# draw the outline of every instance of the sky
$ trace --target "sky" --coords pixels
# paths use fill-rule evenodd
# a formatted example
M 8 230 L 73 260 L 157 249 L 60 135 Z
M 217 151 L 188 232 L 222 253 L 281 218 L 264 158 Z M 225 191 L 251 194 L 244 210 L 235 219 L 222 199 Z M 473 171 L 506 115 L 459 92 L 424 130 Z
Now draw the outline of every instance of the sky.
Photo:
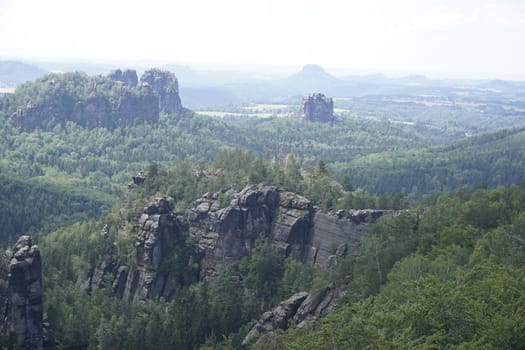
M 525 80 L 525 0 L 363 0 L 359 1 L 349 0 L 266 0 L 262 1 L 240 0 L 146 0 L 0 0 L 0 59 L 24 58 L 129 61 L 147 60 L 177 63 L 247 65 L 280 65 L 294 67 L 315 63 L 329 70 L 419 74 L 437 77 L 492 78 Z

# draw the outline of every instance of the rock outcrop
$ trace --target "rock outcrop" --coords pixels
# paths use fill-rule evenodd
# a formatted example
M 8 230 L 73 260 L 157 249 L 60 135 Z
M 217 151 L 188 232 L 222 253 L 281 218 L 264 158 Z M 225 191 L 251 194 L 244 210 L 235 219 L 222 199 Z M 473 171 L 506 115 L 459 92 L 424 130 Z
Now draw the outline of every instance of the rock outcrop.
M 251 344 L 259 338 L 261 334 L 268 333 L 278 329 L 287 329 L 290 319 L 291 321 L 301 305 L 307 298 L 309 295 L 305 292 L 300 292 L 283 301 L 276 307 L 272 310 L 264 313 L 261 318 L 246 336 L 241 345 L 245 347 Z
M 123 71 L 119 69 L 117 69 L 113 71 L 107 76 L 112 80 L 121 82 L 125 85 L 129 85 L 127 86 L 133 87 L 137 86 L 138 82 L 138 78 L 135 70 L 132 70 L 128 69 Z
M 339 211 L 337 216 L 316 211 L 309 200 L 295 193 L 280 190 L 272 186 L 256 185 L 249 186 L 238 193 L 228 193 L 231 198 L 230 205 L 221 205 L 221 199 L 229 195 L 222 193 L 208 193 L 198 200 L 194 208 L 188 210 L 185 218 L 189 227 L 190 241 L 201 254 L 201 277 L 213 274 L 214 268 L 223 263 L 237 263 L 251 251 L 256 240 L 261 237 L 267 238 L 277 246 L 282 256 L 326 267 L 337 263 L 337 259 L 360 248 L 362 238 L 368 231 L 368 222 L 381 216 L 384 212 L 379 210 Z
M 287 299 L 283 301 L 276 307 L 270 311 L 264 313 L 258 321 L 247 334 L 242 343 L 242 347 L 245 348 L 255 343 L 262 335 L 271 333 L 276 330 L 280 329 L 284 330 L 288 328 L 291 323 L 299 327 L 303 326 L 306 322 L 325 316 L 329 313 L 336 307 L 337 299 L 344 294 L 344 290 L 333 287 L 329 287 L 319 293 L 319 295 L 311 295 L 305 292 L 296 293 Z
M 7 250 L 0 264 L 0 317 L 2 317 L 2 334 L 15 334 L 21 349 L 43 349 L 43 333 L 42 324 L 43 318 L 42 295 L 42 277 L 41 260 L 38 246 L 33 244 L 30 236 L 21 236 L 16 243 L 13 250 Z
M 333 113 L 333 99 L 325 96 L 325 95 L 320 93 L 316 93 L 309 96 L 304 96 L 302 101 L 301 114 L 301 121 L 326 122 L 334 122 L 335 120 Z
M 180 272 L 163 266 L 167 262 L 177 243 L 182 239 L 181 232 L 181 225 L 172 214 L 173 198 L 159 198 L 154 202 L 150 203 L 144 210 L 139 222 L 139 230 L 135 240 L 136 254 L 135 267 L 121 266 L 116 270 L 115 279 L 112 287 L 114 293 L 118 296 L 131 301 L 143 301 L 147 299 L 156 299 L 160 297 L 170 299 L 175 291 L 182 283 Z
M 204 194 L 180 219 L 173 215 L 173 198 L 159 198 L 143 209 L 135 239 L 135 262 L 129 266 L 101 260 L 96 266 L 87 269 L 85 277 L 79 280 L 78 286 L 88 293 L 97 288 L 105 287 L 105 275 L 109 274 L 114 278 L 111 287 L 116 296 L 132 301 L 141 301 L 162 297 L 169 300 L 179 286 L 215 276 L 218 266 L 225 264 L 235 265 L 250 253 L 258 239 L 263 238 L 275 245 L 282 257 L 288 257 L 324 268 L 335 265 L 341 257 L 360 248 L 362 237 L 368 232 L 368 222 L 382 215 L 384 211 L 339 211 L 333 215 L 317 211 L 309 200 L 295 193 L 280 190 L 275 186 L 252 185 L 239 192 L 229 191 Z M 181 247 L 189 254 L 196 269 L 188 275 L 188 271 L 179 271 L 171 265 L 170 260 L 180 254 L 175 251 Z M 141 184 L 135 182 L 131 189 Z M 105 233 L 107 229 L 102 229 L 101 236 Z
M 309 252 L 312 218 L 314 211 L 310 202 L 305 198 L 293 193 L 279 191 L 276 187 L 259 185 L 248 187 L 234 195 L 229 205 L 221 208 L 219 193 L 207 194 L 198 200 L 195 207 L 187 211 L 186 218 L 189 228 L 190 240 L 202 257 L 201 266 L 201 278 L 213 274 L 216 267 L 223 263 L 236 264 L 251 251 L 256 240 L 262 237 L 268 239 L 277 245 L 282 256 L 291 256 L 305 262 Z
M 369 222 L 373 221 L 384 214 L 385 210 L 352 210 L 348 211 L 340 211 L 335 215 L 320 212 L 316 212 L 313 223 L 313 229 L 312 255 L 309 262 L 325 267 L 337 264 L 338 258 L 344 257 L 349 252 L 355 252 L 360 249 L 363 236 L 367 234 Z
M 178 81 L 175 75 L 167 71 L 163 71 L 158 69 L 152 69 L 147 71 L 142 75 L 140 80 L 142 83 L 146 83 L 150 85 L 155 93 L 158 97 L 158 106 L 159 110 L 168 113 L 177 113 L 182 111 L 182 106 L 179 94 Z
M 183 110 L 179 94 L 177 78 L 170 72 L 155 69 L 144 72 L 139 84 L 135 70 L 123 70 L 117 69 L 105 77 L 100 76 L 90 77 L 82 73 L 52 74 L 36 81 L 38 91 L 27 104 L 18 106 L 9 104 L 9 114 L 16 125 L 26 130 L 53 127 L 58 124 L 63 125 L 70 121 L 89 128 L 100 127 L 112 128 L 121 125 L 125 125 L 138 121 L 158 122 L 160 111 L 168 113 L 177 113 Z M 27 95 L 22 99 L 27 101 Z

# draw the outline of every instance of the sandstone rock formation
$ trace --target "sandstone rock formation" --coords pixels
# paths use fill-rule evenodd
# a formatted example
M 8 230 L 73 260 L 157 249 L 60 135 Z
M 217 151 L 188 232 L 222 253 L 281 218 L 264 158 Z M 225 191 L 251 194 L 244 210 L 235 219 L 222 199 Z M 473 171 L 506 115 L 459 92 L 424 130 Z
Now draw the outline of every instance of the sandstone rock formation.
M 282 256 L 291 256 L 305 262 L 308 255 L 313 211 L 311 203 L 303 197 L 293 193 L 279 191 L 276 187 L 259 185 L 247 187 L 239 193 L 235 194 L 229 206 L 221 208 L 219 197 L 220 193 L 208 194 L 196 202 L 196 207 L 188 210 L 186 217 L 189 227 L 190 240 L 201 255 L 201 277 L 211 275 L 216 267 L 225 263 L 235 264 L 250 252 L 256 240 L 261 237 L 267 238 L 277 245 Z
M 113 71 L 107 76 L 112 80 L 119 81 L 128 86 L 133 87 L 137 86 L 138 82 L 138 78 L 135 70 L 132 70 L 128 69 L 123 71 L 119 69 L 117 69 Z
M 135 301 L 141 301 L 151 298 L 157 298 L 161 296 L 169 298 L 176 288 L 176 279 L 171 278 L 170 274 L 176 274 L 178 271 L 171 271 L 161 272 L 160 267 L 163 260 L 173 249 L 179 238 L 179 229 L 171 212 L 172 210 L 173 199 L 169 198 L 160 198 L 149 204 L 145 209 L 139 221 L 139 232 L 135 240 L 136 254 L 136 269 L 130 272 L 127 277 L 126 287 L 123 297 Z
M 7 250 L 0 264 L 0 317 L 2 317 L 2 326 L 1 333 L 6 334 L 15 333 L 21 349 L 43 349 L 43 341 L 42 323 L 43 319 L 42 296 L 42 277 L 41 260 L 38 246 L 33 244 L 30 236 L 21 236 L 16 243 L 12 251 Z
M 142 83 L 146 83 L 150 85 L 155 93 L 158 97 L 158 106 L 159 110 L 168 113 L 177 113 L 182 111 L 181 101 L 179 95 L 178 81 L 174 74 L 167 71 L 163 71 L 158 69 L 152 69 L 147 71 L 141 76 L 140 80 Z
M 320 295 L 311 295 L 305 292 L 300 292 L 295 294 L 283 301 L 276 307 L 270 311 L 264 313 L 258 321 L 247 334 L 242 343 L 242 347 L 245 348 L 255 343 L 262 335 L 267 334 L 279 329 L 287 329 L 291 323 L 300 327 L 311 320 L 326 316 L 329 313 L 336 307 L 337 299 L 344 294 L 343 290 L 331 287 L 321 291 Z
M 115 295 L 131 301 L 141 301 L 163 297 L 169 300 L 180 285 L 215 276 L 218 266 L 224 264 L 237 264 L 250 253 L 259 237 L 267 239 L 277 247 L 282 257 L 290 257 L 299 261 L 311 263 L 323 268 L 336 265 L 339 258 L 360 248 L 361 240 L 368 230 L 368 222 L 382 215 L 383 211 L 340 211 L 335 215 L 319 212 L 314 208 L 309 200 L 295 193 L 280 190 L 275 186 L 252 185 L 237 193 L 230 191 L 204 194 L 180 219 L 174 217 L 172 198 L 159 198 L 145 208 L 140 219 L 135 241 L 136 257 L 133 266 L 121 265 L 108 261 L 102 261 L 87 270 L 84 278 L 78 281 L 79 287 L 88 292 L 104 286 L 104 275 L 109 274 L 113 276 L 112 290 Z M 190 254 L 197 270 L 190 276 L 182 276 L 183 272 L 172 268 L 168 261 L 181 246 Z
M 173 215 L 173 197 L 161 197 L 150 203 L 144 208 L 138 223 L 138 227 L 134 242 L 135 253 L 134 261 L 127 265 L 123 265 L 113 261 L 102 260 L 95 265 L 86 267 L 84 275 L 77 280 L 77 287 L 87 293 L 91 293 L 95 289 L 107 287 L 112 289 L 112 293 L 117 297 L 136 302 L 141 302 L 147 299 L 157 299 L 161 297 L 169 300 L 180 286 L 194 282 L 198 280 L 198 273 L 189 275 L 175 269 L 170 265 L 176 253 L 175 249 L 183 243 L 185 238 L 183 232 L 187 231 L 183 224 Z M 105 225 L 100 234 L 108 239 L 109 236 L 103 233 L 108 230 Z M 112 285 L 106 285 L 109 276 L 112 276 Z M 143 182 L 139 181 L 129 190 L 131 191 Z M 145 178 L 143 173 L 139 173 L 139 177 L 143 180 Z
M 182 111 L 177 79 L 172 73 L 155 69 L 146 71 L 142 77 L 139 84 L 135 70 L 126 70 L 122 71 L 118 69 L 106 76 L 90 77 L 82 73 L 70 73 L 45 77 L 35 82 L 38 92 L 31 101 L 24 105 L 17 106 L 9 114 L 16 125 L 26 130 L 32 130 L 36 128 L 53 127 L 58 124 L 64 125 L 70 121 L 89 128 L 100 127 L 112 128 L 120 125 L 124 125 L 137 121 L 157 122 L 161 111 L 168 113 L 177 113 Z
M 378 210 L 340 211 L 337 216 L 316 211 L 309 200 L 292 192 L 282 191 L 273 186 L 256 185 L 249 186 L 238 193 L 234 194 L 230 204 L 221 208 L 220 193 L 207 194 L 197 201 L 195 207 L 187 211 L 186 218 L 189 227 L 190 241 L 201 254 L 201 277 L 212 274 L 215 267 L 224 263 L 237 263 L 250 252 L 259 236 L 267 238 L 277 246 L 283 257 L 292 257 L 297 260 L 325 267 L 336 262 L 338 257 L 342 257 L 350 251 L 355 252 L 360 248 L 362 238 L 368 231 L 368 222 L 382 215 L 383 211 Z
M 182 224 L 172 215 L 173 205 L 173 199 L 163 197 L 151 202 L 144 210 L 139 222 L 139 230 L 135 239 L 136 256 L 134 266 L 120 266 L 113 270 L 114 278 L 112 289 L 115 295 L 131 301 L 144 301 L 148 299 L 157 299 L 161 296 L 169 300 L 175 291 L 183 284 L 193 282 L 182 279 L 181 272 L 166 266 L 177 244 L 183 240 L 182 233 Z
M 335 120 L 333 113 L 333 99 L 325 96 L 325 95 L 320 93 L 316 93 L 309 96 L 304 96 L 302 101 L 301 114 L 301 121 L 326 122 L 334 122 Z

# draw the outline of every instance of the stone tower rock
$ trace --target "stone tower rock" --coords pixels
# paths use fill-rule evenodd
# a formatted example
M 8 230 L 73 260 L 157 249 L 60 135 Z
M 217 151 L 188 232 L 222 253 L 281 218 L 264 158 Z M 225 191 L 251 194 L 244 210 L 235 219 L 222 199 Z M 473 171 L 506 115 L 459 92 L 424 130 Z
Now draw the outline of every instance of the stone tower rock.
M 333 99 L 325 96 L 325 95 L 320 93 L 316 93 L 309 96 L 303 97 L 302 105 L 301 110 L 301 121 L 327 122 L 331 122 L 335 121 L 333 113 Z
M 125 85 L 127 85 L 131 87 L 136 87 L 138 83 L 138 78 L 135 70 L 128 69 L 123 71 L 121 69 L 117 69 L 113 71 L 107 76 L 112 80 L 119 81 L 123 83 Z
M 168 113 L 177 113 L 182 111 L 182 106 L 179 94 L 178 80 L 174 74 L 169 72 L 158 69 L 151 69 L 144 72 L 140 79 L 141 82 L 149 84 L 158 96 L 159 100 L 159 110 Z
M 42 295 L 42 273 L 40 253 L 37 245 L 33 244 L 30 236 L 20 236 L 12 251 L 7 250 L 0 263 L 0 316 L 2 320 L 2 327 L 1 332 L 6 335 L 15 334 L 20 348 L 25 349 L 38 350 L 43 348 L 43 339 L 42 324 L 43 318 Z

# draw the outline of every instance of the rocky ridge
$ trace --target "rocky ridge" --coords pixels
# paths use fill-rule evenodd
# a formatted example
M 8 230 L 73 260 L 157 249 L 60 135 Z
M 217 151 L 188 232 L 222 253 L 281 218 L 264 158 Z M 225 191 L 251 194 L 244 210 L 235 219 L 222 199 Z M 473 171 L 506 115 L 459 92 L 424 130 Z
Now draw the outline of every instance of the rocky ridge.
M 135 260 L 132 266 L 124 265 L 109 261 L 103 261 L 87 269 L 85 277 L 80 279 L 77 285 L 87 292 L 104 286 L 104 275 L 109 274 L 113 276 L 112 291 L 117 296 L 132 301 L 142 301 L 162 297 L 169 300 L 177 288 L 185 284 L 212 277 L 216 274 L 218 265 L 227 264 L 237 264 L 250 253 L 259 237 L 266 239 L 276 246 L 282 257 L 288 257 L 323 268 L 336 265 L 339 258 L 359 249 L 362 237 L 368 232 L 368 221 L 382 215 L 384 211 L 340 211 L 335 214 L 329 214 L 318 211 L 307 198 L 294 193 L 280 190 L 276 186 L 252 185 L 237 193 L 233 191 L 207 193 L 195 202 L 194 206 L 186 210 L 183 217 L 177 218 L 173 213 L 173 199 L 166 197 L 158 198 L 145 207 L 138 223 L 138 228 L 135 238 Z M 166 267 L 177 248 L 183 244 L 197 267 L 188 277 L 187 272 L 177 271 Z
M 37 245 L 33 244 L 31 237 L 27 236 L 21 236 L 16 243 L 13 250 L 7 250 L 0 263 L 0 317 L 2 317 L 2 327 L 1 331 L 4 335 L 15 334 L 21 349 L 43 349 L 43 330 L 42 326 L 43 318 L 42 293 L 42 271 L 40 253 Z
M 81 73 L 70 73 L 63 75 L 51 75 L 38 80 L 33 84 L 37 84 L 42 96 L 33 96 L 25 105 L 19 105 L 10 115 L 15 124 L 25 130 L 53 126 L 57 124 L 66 124 L 69 120 L 88 128 L 101 127 L 112 127 L 133 122 L 138 120 L 152 122 L 158 122 L 160 112 L 171 113 L 180 113 L 183 109 L 179 94 L 178 81 L 174 74 L 157 69 L 152 69 L 144 72 L 139 82 L 135 70 L 123 70 L 118 69 L 105 76 L 89 77 Z M 17 102 L 6 104 L 11 106 Z

